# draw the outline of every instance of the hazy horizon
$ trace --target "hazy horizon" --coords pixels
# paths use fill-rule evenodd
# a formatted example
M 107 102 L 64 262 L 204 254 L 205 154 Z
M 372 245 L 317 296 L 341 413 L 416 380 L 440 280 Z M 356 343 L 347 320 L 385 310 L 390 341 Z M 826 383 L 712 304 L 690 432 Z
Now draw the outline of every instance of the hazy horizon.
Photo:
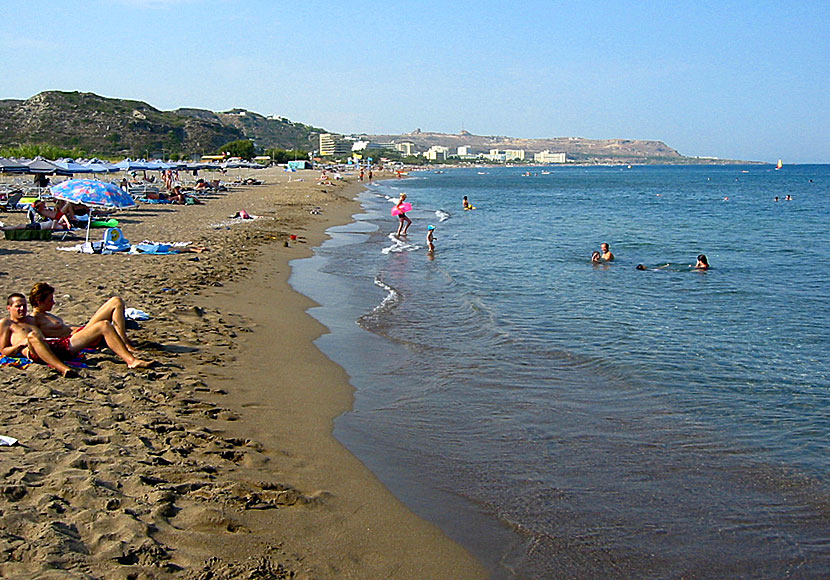
M 210 0 L 146 0 L 84 1 L 67 6 L 53 0 L 16 5 L 0 28 L 0 44 L 6 55 L 3 98 L 26 99 L 45 90 L 84 91 L 110 97 L 140 100 L 162 110 L 190 107 L 220 111 L 241 108 L 266 115 L 277 115 L 339 133 L 402 134 L 416 130 L 525 138 L 581 137 L 591 139 L 637 139 L 662 141 L 683 155 L 789 163 L 830 162 L 830 62 L 829 7 L 823 2 L 801 2 L 793 6 L 759 2 L 634 5 L 618 1 L 577 7 L 561 2 L 526 1 L 512 9 L 492 2 L 444 4 L 432 1 L 396 6 L 370 1 L 354 7 L 313 1 L 286 7 L 259 1 L 233 6 Z

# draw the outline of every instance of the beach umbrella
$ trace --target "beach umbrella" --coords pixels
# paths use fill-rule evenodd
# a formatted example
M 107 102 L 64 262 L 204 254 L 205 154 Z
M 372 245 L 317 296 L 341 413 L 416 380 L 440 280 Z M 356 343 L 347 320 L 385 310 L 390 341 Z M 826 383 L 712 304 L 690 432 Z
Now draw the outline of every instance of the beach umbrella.
M 87 168 L 88 172 L 95 173 L 106 173 L 112 170 L 103 163 L 93 160 L 86 162 L 82 164 Z
M 137 205 L 133 198 L 116 184 L 92 179 L 71 179 L 50 187 L 52 196 L 56 199 L 92 207 L 100 207 L 113 209 L 131 207 Z M 87 224 L 86 242 L 88 245 L 92 219 L 91 214 Z
M 31 160 L 24 160 L 22 161 L 26 168 L 27 173 L 33 174 L 50 175 L 60 172 L 60 168 L 50 161 L 38 156 Z
M 27 171 L 27 167 L 22 163 L 12 159 L 4 158 L 0 157 L 0 172 L 15 173 L 24 173 Z
M 53 163 L 61 170 L 69 174 L 82 173 L 91 173 L 92 171 L 88 166 L 78 163 L 71 159 L 59 159 Z

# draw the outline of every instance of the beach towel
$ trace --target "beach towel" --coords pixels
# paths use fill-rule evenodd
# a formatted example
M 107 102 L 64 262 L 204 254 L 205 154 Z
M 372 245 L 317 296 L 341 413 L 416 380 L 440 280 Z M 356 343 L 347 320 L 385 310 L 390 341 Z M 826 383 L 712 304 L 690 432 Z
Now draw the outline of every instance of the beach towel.
M 153 204 L 169 204 L 173 203 L 171 200 L 163 199 L 137 198 L 137 202 L 138 201 L 142 203 Z
M 0 358 L 0 366 L 9 366 L 17 368 L 25 369 L 34 362 L 30 359 L 25 357 L 16 357 L 4 356 Z

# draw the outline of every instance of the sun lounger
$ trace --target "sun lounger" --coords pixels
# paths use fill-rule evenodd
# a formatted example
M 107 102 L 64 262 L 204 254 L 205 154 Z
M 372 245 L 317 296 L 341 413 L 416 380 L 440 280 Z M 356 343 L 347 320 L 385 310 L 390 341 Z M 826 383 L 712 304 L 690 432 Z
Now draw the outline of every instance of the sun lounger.
M 4 230 L 5 239 L 13 241 L 36 240 L 51 240 L 52 236 L 52 230 Z
M 17 209 L 17 207 L 24 195 L 24 191 L 17 191 L 9 194 L 7 198 L 0 202 L 0 206 L 2 206 L 3 211 L 13 211 Z

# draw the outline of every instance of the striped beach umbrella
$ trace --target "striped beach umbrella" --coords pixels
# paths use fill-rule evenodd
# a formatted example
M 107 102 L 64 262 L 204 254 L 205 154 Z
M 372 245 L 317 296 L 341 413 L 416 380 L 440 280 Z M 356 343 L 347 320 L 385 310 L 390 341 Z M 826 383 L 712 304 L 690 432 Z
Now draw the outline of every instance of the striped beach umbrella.
M 71 179 L 52 186 L 51 191 L 54 198 L 68 202 L 90 206 L 109 208 L 125 208 L 137 205 L 133 198 L 116 184 L 92 179 Z M 90 230 L 92 219 L 91 214 L 87 222 L 86 243 L 89 243 Z

